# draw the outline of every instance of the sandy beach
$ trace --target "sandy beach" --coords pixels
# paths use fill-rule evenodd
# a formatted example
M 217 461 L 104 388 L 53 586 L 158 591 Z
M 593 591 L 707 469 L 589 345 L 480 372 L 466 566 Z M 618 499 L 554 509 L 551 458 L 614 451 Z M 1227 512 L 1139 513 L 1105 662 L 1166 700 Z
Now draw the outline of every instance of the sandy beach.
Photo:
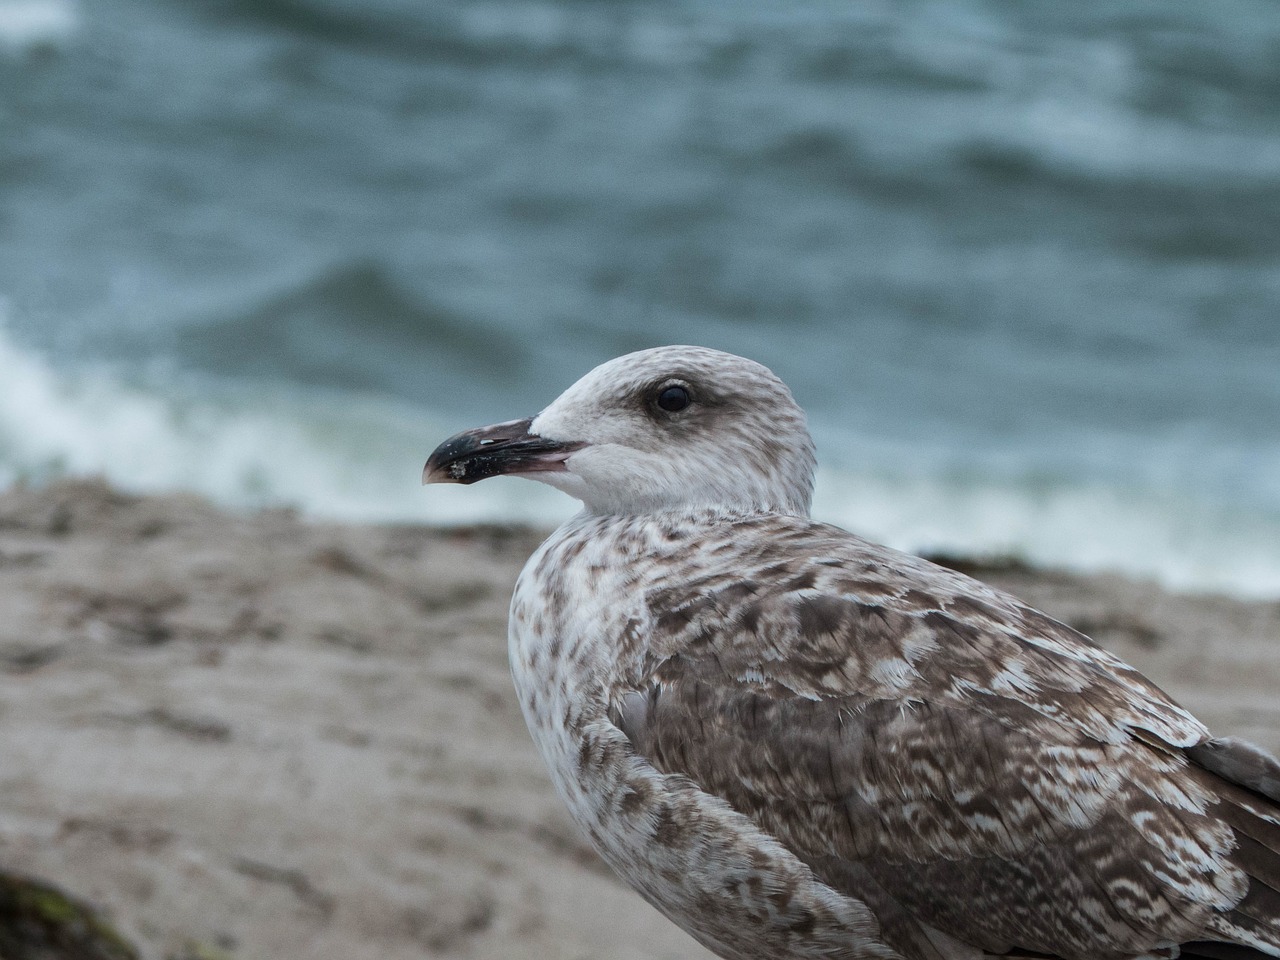
M 0 873 L 37 877 L 94 906 L 147 960 L 341 958 L 614 958 L 618 960 L 693 960 L 710 956 L 613 878 L 567 821 L 524 728 L 506 670 L 505 620 L 511 585 L 543 533 L 528 529 L 334 525 L 306 521 L 287 511 L 233 514 L 189 496 L 134 497 L 92 480 L 0 493 Z M 1216 730 L 1280 749 L 1280 603 L 1169 594 L 1150 584 L 993 565 L 967 569 L 1083 630 L 1133 663 Z

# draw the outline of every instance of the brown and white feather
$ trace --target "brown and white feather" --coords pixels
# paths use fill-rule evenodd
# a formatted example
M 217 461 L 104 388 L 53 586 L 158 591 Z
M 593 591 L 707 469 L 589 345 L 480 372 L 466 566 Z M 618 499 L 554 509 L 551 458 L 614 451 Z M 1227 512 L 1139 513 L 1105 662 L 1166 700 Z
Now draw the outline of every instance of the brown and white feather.
M 734 960 L 973 960 L 996 955 L 1067 960 L 1250 960 L 1280 956 L 1280 762 L 1248 743 L 1217 738 L 1141 674 L 1076 631 L 975 580 L 807 518 L 814 459 L 803 416 L 780 381 L 751 361 L 693 348 L 663 348 L 616 360 L 584 378 L 531 423 L 540 436 L 576 445 L 564 472 L 537 476 L 582 498 L 589 509 L 560 528 L 529 560 L 512 600 L 509 654 L 525 717 L 563 799 L 603 857 L 647 898 L 720 956 Z M 708 412 L 664 419 L 643 406 L 644 391 L 673 377 L 707 398 Z

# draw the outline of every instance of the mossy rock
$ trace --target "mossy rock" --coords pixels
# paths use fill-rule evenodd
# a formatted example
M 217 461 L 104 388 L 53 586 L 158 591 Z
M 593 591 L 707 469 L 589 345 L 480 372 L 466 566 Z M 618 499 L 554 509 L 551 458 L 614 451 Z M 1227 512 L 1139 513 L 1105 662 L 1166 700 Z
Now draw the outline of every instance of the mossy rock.
M 138 960 L 138 952 L 88 905 L 45 883 L 27 878 L 0 874 L 0 960 Z

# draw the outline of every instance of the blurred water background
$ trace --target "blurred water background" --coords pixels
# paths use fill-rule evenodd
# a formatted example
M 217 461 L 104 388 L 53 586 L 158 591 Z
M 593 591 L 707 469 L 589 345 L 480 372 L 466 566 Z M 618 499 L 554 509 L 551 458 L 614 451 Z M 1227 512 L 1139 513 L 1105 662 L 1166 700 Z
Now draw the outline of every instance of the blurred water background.
M 234 505 L 293 504 L 315 515 L 384 520 L 560 519 L 573 507 L 555 492 L 517 480 L 422 491 L 420 462 L 440 438 L 461 427 L 534 412 L 595 363 L 629 350 L 673 341 L 705 344 L 752 356 L 775 368 L 810 412 L 823 463 L 816 513 L 903 548 L 1010 556 L 1074 569 L 1126 571 L 1185 588 L 1280 596 L 1280 13 L 1272 0 L 1065 2 L 1061 0 L 737 0 L 0 0 L 0 484 L 96 472 L 131 490 L 195 489 Z

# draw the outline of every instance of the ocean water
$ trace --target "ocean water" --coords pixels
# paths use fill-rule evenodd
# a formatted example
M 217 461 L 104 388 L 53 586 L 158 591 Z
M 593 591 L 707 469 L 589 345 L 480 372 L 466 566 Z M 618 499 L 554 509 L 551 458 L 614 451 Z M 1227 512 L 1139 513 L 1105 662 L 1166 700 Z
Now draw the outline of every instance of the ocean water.
M 555 522 L 573 509 L 558 493 L 521 481 L 421 490 L 420 464 L 439 439 L 461 427 L 533 413 L 594 364 L 631 349 L 671 342 L 699 343 L 750 355 L 779 372 L 809 412 L 821 454 L 816 514 L 906 549 L 1007 556 L 1073 569 L 1124 571 L 1180 588 L 1280 597 L 1280 14 L 1271 0 L 1089 4 L 984 0 L 828 2 L 669 0 L 0 0 L 0 484 L 97 473 L 133 490 L 196 489 L 230 505 L 292 504 L 314 515 L 383 520 Z

